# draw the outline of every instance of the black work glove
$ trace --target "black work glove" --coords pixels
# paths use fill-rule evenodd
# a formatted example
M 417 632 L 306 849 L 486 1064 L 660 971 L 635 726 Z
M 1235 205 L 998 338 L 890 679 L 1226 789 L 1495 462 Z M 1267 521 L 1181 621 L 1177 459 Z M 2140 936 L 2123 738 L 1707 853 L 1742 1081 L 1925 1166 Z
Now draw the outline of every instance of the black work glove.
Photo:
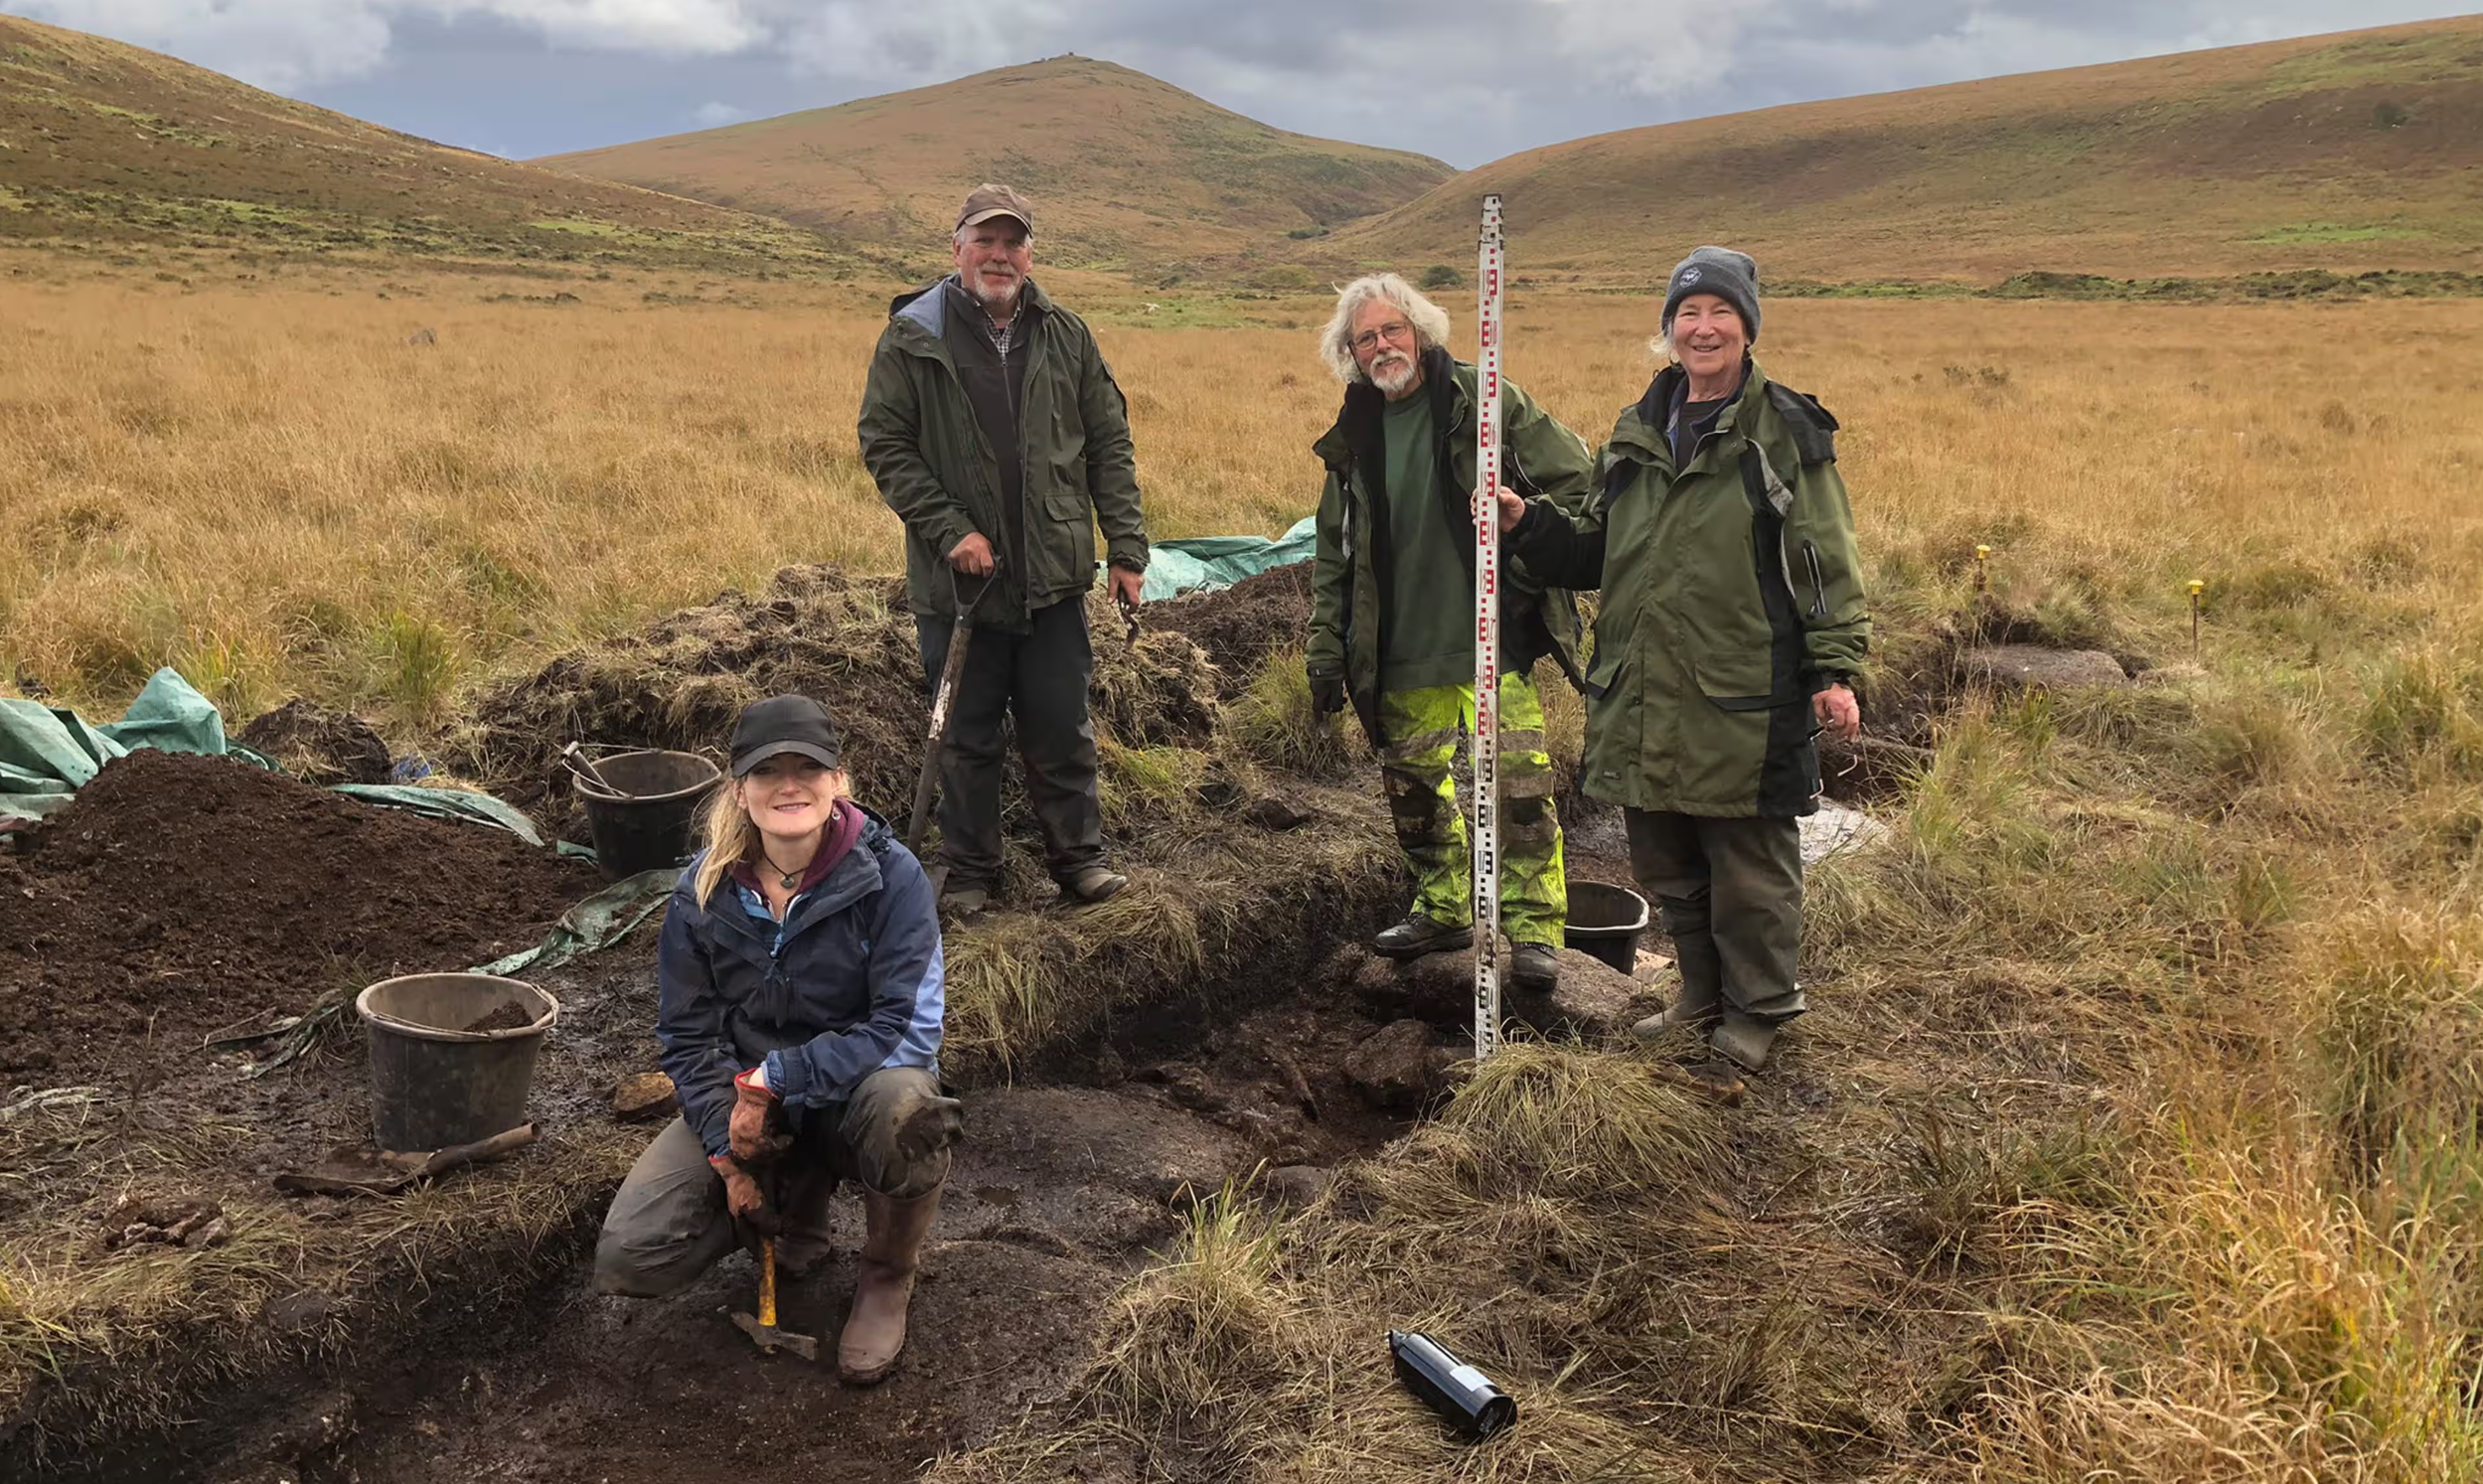
M 1345 679 L 1341 674 L 1313 671 L 1308 676 L 1312 708 L 1315 715 L 1330 715 L 1343 711 L 1347 704 L 1347 692 Z

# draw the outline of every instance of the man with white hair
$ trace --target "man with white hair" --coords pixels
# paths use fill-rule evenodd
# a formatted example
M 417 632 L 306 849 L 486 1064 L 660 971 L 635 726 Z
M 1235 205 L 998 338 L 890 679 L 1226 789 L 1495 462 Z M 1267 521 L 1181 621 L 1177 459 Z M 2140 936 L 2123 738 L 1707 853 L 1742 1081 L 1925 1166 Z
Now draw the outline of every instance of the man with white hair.
M 1339 420 L 1313 447 L 1328 471 L 1319 514 L 1307 669 L 1315 709 L 1331 714 L 1351 702 L 1378 755 L 1398 838 L 1416 883 L 1406 918 L 1376 935 L 1375 949 L 1402 960 L 1474 943 L 1468 838 L 1452 773 L 1459 741 L 1474 726 L 1476 370 L 1448 354 L 1448 315 L 1395 274 L 1379 274 L 1347 284 L 1322 338 L 1322 355 L 1347 389 Z M 1501 623 L 1501 928 L 1510 940 L 1512 988 L 1552 989 L 1567 909 L 1562 844 L 1541 705 L 1530 676 L 1537 661 L 1551 656 L 1574 676 L 1579 621 L 1571 596 L 1533 582 L 1520 564 L 1505 562 Z M 1577 437 L 1504 380 L 1503 481 L 1515 490 L 1583 513 L 1591 488 L 1592 457 Z

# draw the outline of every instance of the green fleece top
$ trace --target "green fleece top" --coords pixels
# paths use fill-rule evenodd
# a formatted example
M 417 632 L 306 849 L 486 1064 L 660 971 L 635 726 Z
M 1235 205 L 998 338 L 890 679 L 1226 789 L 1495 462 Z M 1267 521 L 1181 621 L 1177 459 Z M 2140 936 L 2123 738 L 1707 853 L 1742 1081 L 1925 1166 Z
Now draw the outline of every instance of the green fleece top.
M 1382 420 L 1390 540 L 1397 580 L 1392 584 L 1386 652 L 1381 657 L 1381 689 L 1389 692 L 1470 682 L 1474 672 L 1473 585 L 1462 565 L 1461 548 L 1472 533 L 1449 528 L 1442 515 L 1436 485 L 1434 422 L 1429 398 L 1417 395 L 1387 404 Z

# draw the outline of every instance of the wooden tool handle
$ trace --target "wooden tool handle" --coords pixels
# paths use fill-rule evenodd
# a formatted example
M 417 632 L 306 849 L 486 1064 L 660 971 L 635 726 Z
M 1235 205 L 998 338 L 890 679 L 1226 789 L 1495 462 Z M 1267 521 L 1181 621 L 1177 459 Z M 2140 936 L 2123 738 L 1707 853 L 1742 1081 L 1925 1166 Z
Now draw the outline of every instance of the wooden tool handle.
M 762 1242 L 761 1286 L 759 1302 L 759 1322 L 762 1327 L 772 1330 L 776 1325 L 776 1256 L 774 1238 L 763 1238 Z

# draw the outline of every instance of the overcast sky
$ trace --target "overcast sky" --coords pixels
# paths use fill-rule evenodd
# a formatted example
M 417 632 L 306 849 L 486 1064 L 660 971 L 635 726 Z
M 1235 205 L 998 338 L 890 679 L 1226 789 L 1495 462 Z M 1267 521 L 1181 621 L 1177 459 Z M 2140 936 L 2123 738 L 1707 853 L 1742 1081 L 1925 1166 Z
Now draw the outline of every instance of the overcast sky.
M 2392 0 L 0 0 L 0 9 L 169 52 L 269 89 L 441 142 L 522 157 L 633 140 L 829 104 L 1067 52 L 1120 62 L 1283 128 L 1428 152 L 1461 168 L 1584 134 L 1777 104 L 2456 14 L 2463 5 Z

